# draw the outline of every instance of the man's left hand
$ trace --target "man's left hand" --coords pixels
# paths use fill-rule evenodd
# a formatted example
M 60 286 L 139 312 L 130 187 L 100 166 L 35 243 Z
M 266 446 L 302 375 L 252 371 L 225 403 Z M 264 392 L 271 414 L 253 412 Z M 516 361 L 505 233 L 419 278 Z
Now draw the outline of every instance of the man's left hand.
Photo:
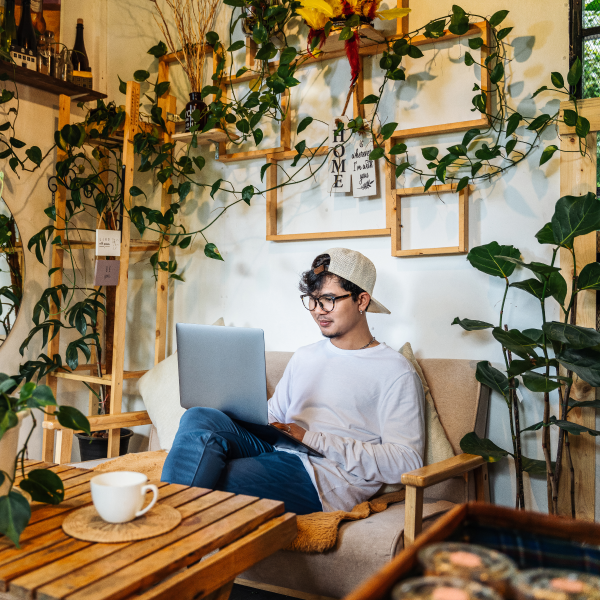
M 276 422 L 273 422 L 272 425 L 283 431 L 287 433 L 299 441 L 302 442 L 306 431 L 305 429 L 293 423 L 284 424 Z

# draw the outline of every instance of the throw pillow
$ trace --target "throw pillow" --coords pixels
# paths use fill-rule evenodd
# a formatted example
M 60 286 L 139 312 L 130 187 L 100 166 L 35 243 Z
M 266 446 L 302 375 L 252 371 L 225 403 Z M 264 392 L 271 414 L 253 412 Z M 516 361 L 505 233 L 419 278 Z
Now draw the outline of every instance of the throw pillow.
M 179 422 L 185 411 L 180 404 L 178 369 L 177 354 L 174 353 L 156 365 L 138 380 L 138 388 L 149 416 L 156 429 L 161 448 L 168 451 L 171 447 L 179 426 Z M 223 326 L 225 321 L 221 318 L 212 325 Z
M 425 421 L 426 441 L 424 461 L 424 465 L 429 465 L 455 456 L 454 452 L 441 423 L 428 385 L 422 370 L 415 357 L 409 341 L 402 346 L 399 352 L 412 364 L 420 378 L 423 385 L 426 400 L 425 407 Z

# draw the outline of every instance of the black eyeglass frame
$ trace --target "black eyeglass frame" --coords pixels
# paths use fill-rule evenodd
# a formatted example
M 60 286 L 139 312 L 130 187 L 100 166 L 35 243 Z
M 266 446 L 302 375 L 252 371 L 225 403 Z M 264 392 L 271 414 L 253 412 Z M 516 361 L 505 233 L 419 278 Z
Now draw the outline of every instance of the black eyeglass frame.
M 314 297 L 309 294 L 305 294 L 300 296 L 303 305 L 307 310 L 312 311 L 316 310 L 317 303 L 325 313 L 329 313 L 335 310 L 336 300 L 343 299 L 352 296 L 351 292 L 346 294 L 334 297 L 332 296 L 324 295 L 317 298 Z M 331 310 L 326 310 L 321 302 L 321 298 L 326 298 L 333 302 L 333 306 Z M 311 298 L 316 302 L 315 306 L 312 310 L 304 304 L 304 298 Z

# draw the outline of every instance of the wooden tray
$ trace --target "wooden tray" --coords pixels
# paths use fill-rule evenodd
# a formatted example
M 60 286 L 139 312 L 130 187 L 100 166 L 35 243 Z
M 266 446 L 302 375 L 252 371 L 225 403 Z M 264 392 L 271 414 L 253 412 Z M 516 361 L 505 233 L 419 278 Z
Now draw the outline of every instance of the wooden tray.
M 556 567 L 582 571 L 587 563 L 589 573 L 600 574 L 600 524 L 526 511 L 519 511 L 486 503 L 472 502 L 457 506 L 435 522 L 430 528 L 418 537 L 413 545 L 400 553 L 387 565 L 348 596 L 344 600 L 388 600 L 395 585 L 402 580 L 422 575 L 417 558 L 418 551 L 432 542 L 451 541 L 468 542 L 485 546 L 503 552 L 515 560 L 519 568 Z M 511 546 L 516 540 L 524 541 L 530 551 L 510 553 Z M 568 553 L 574 553 L 570 558 L 564 558 Z M 588 559 L 582 561 L 582 554 Z

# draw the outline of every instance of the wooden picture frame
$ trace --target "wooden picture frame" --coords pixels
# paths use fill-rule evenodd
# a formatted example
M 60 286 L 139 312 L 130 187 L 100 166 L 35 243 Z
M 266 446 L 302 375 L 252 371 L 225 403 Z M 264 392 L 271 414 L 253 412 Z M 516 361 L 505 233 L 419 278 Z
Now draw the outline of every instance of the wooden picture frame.
M 393 213 L 391 232 L 392 242 L 392 256 L 401 257 L 409 257 L 455 255 L 460 255 L 468 253 L 469 248 L 468 237 L 468 216 L 469 184 L 458 192 L 459 198 L 459 224 L 458 245 L 449 247 L 411 249 L 401 250 L 401 231 L 402 227 L 401 214 L 401 198 L 406 197 L 411 197 L 444 193 L 451 193 L 456 192 L 457 184 L 446 184 L 433 186 L 426 191 L 424 187 L 402 188 L 394 190 L 396 201 L 392 208 L 395 212 L 395 217 Z

